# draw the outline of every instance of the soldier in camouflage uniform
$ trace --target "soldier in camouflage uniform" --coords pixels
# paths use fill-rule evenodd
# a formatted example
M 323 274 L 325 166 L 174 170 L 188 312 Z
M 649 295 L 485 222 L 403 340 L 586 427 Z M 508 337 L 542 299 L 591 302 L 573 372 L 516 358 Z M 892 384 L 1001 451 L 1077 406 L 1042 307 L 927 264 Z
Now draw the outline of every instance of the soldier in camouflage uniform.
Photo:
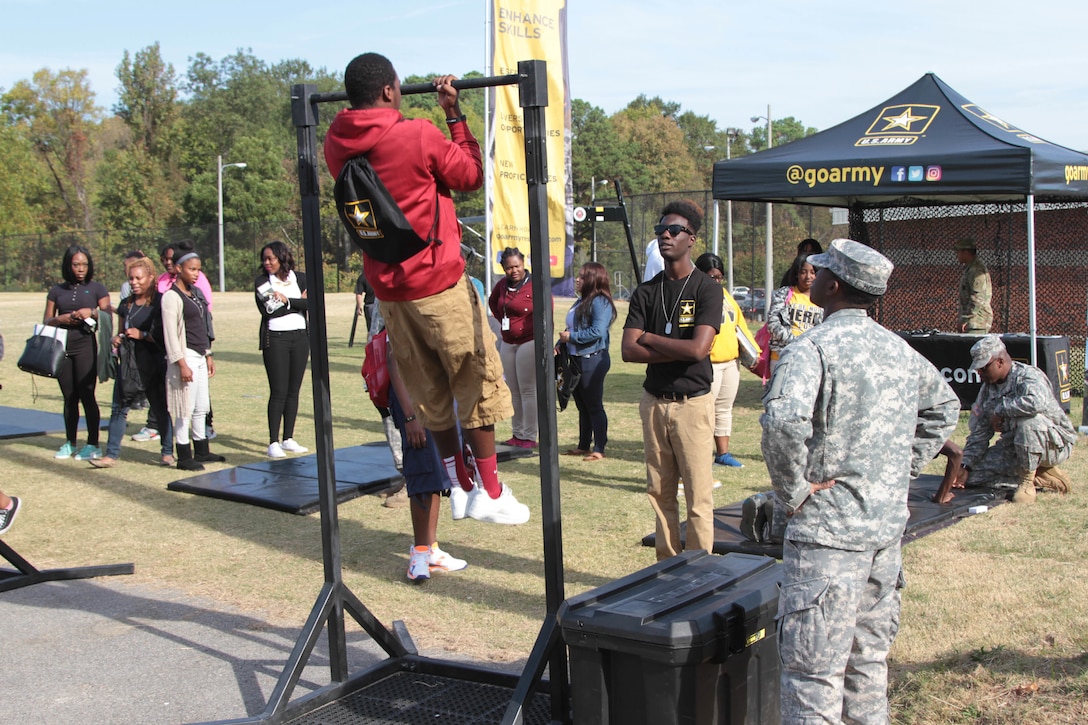
M 970 368 L 978 371 L 983 383 L 972 409 L 969 421 L 969 434 L 963 451 L 962 468 L 957 482 L 972 486 L 1017 487 L 1011 498 L 1015 502 L 1031 503 L 1035 500 L 1036 486 L 1065 493 L 1069 490 L 1070 480 L 1058 466 L 1069 457 L 1077 438 L 1077 433 L 1056 399 L 1050 381 L 1039 368 L 1012 360 L 999 335 L 986 335 L 971 348 L 972 360 Z M 1001 438 L 992 446 L 988 445 L 996 432 Z
M 957 331 L 970 334 L 984 334 L 989 332 L 993 321 L 993 315 L 991 307 L 992 289 L 991 278 L 985 265 L 977 256 L 976 242 L 972 239 L 965 238 L 959 240 L 954 246 L 959 262 L 966 265 L 959 287 L 958 322 Z
M 852 240 L 834 240 L 826 253 L 808 258 L 819 269 L 811 300 L 825 309 L 824 321 L 786 348 L 764 394 L 762 449 L 776 496 L 789 515 L 783 547 L 784 580 L 778 608 L 782 723 L 855 723 L 873 725 L 889 722 L 886 657 L 898 628 L 902 566 L 900 543 L 908 516 L 907 501 L 909 482 L 938 452 L 958 421 L 959 401 L 937 369 L 897 336 L 870 319 L 866 311 L 885 291 L 893 264 L 873 249 Z

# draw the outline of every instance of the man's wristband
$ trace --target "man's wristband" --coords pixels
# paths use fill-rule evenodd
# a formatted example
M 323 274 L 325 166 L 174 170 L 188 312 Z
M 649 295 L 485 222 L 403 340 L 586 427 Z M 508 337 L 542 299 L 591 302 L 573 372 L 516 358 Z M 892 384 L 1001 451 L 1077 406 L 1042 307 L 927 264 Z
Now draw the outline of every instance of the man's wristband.
M 447 118 L 445 122 L 449 125 L 453 125 L 459 123 L 466 122 L 467 118 L 466 115 L 463 114 L 459 116 L 454 118 Z
M 416 416 L 414 415 L 410 415 L 405 417 L 405 423 L 409 423 L 414 421 L 416 420 Z

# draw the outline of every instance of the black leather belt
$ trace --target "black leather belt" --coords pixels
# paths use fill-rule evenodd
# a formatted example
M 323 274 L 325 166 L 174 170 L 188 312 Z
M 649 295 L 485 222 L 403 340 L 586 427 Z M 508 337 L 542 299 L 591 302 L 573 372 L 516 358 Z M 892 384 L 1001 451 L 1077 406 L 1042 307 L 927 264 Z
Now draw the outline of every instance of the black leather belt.
M 670 392 L 654 393 L 650 393 L 653 397 L 664 400 L 679 402 L 700 397 L 709 393 L 709 389 L 697 392 L 688 394 Z
M 581 355 L 576 355 L 576 357 L 583 358 L 590 358 L 598 355 L 605 351 L 602 349 L 595 352 L 587 354 Z

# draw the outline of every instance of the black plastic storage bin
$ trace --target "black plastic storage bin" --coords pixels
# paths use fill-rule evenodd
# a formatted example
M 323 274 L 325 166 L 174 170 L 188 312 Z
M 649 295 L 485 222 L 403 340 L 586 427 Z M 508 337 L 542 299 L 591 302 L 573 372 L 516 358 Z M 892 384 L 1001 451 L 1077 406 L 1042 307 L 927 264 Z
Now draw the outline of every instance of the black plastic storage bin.
M 736 553 L 719 556 L 693 550 L 563 602 L 556 616 L 569 649 L 573 721 L 578 725 L 779 724 L 779 667 L 775 618 L 779 598 L 780 566 L 773 558 Z

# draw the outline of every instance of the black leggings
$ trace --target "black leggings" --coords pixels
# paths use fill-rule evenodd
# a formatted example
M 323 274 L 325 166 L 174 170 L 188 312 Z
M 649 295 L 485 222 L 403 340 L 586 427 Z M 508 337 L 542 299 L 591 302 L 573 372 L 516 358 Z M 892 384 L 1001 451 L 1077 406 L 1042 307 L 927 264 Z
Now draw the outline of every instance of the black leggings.
M 270 443 L 280 441 L 279 433 L 281 418 L 283 425 L 283 440 L 293 437 L 299 402 L 299 391 L 305 374 L 309 353 L 309 339 L 306 330 L 269 332 L 269 344 L 262 352 L 270 389 L 267 411 Z
M 95 393 L 97 382 L 97 346 L 95 336 L 70 328 L 66 348 L 67 363 L 58 378 L 59 385 L 64 401 L 63 414 L 67 441 L 75 445 L 78 432 L 79 408 L 82 403 L 84 413 L 88 445 L 99 446 L 100 412 Z

